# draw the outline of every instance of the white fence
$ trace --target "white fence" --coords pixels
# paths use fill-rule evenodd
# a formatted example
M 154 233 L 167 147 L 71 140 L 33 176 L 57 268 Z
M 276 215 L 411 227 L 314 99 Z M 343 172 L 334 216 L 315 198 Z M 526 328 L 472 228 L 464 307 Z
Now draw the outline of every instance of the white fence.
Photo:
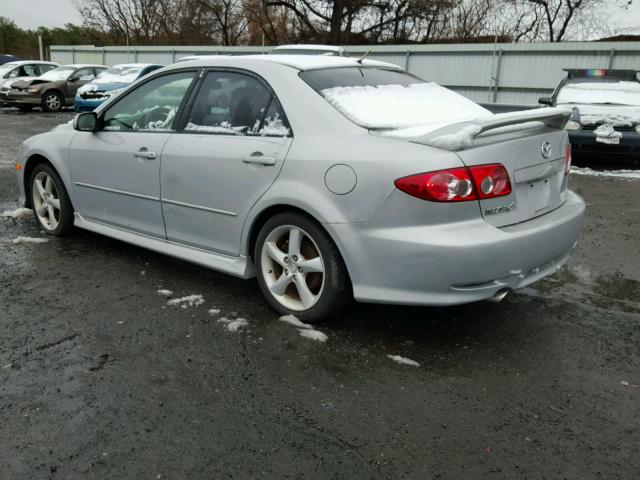
M 539 96 L 548 95 L 564 76 L 563 68 L 640 69 L 640 42 L 567 42 L 561 43 L 404 45 L 384 46 L 345 46 L 349 56 L 360 56 L 370 48 L 369 58 L 394 63 L 421 77 L 438 82 L 480 103 L 521 104 L 535 104 Z M 237 55 L 269 53 L 270 47 L 174 46 L 120 47 L 69 46 L 50 46 L 50 59 L 62 63 L 95 63 L 109 65 L 131 62 L 143 62 L 169 64 L 186 55 L 225 54 Z

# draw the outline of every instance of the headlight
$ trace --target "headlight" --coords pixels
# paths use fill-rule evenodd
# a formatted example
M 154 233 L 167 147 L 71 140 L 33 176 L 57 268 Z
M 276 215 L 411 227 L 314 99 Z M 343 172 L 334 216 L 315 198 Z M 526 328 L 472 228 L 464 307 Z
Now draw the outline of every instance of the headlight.
M 569 120 L 566 125 L 565 128 L 567 130 L 580 130 L 581 128 L 581 124 L 578 122 L 573 120 Z
M 35 87 L 30 87 L 29 89 L 28 87 L 28 92 L 31 93 L 37 93 L 39 92 L 39 88 Z

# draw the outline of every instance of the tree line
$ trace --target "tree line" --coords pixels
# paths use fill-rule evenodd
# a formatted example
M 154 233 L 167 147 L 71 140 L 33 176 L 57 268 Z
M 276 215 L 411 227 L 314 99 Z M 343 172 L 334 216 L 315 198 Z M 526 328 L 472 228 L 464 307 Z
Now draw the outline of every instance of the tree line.
M 148 45 L 274 45 L 287 43 L 356 44 L 387 44 L 504 41 L 508 42 L 582 40 L 607 35 L 606 16 L 609 12 L 602 8 L 604 0 L 287 0 L 75 0 L 83 21 L 81 26 L 69 24 L 62 28 L 23 30 L 10 21 L 0 17 L 0 51 L 16 53 L 26 58 L 37 56 L 37 35 L 42 35 L 45 44 Z M 608 0 L 612 8 L 625 8 L 633 0 Z

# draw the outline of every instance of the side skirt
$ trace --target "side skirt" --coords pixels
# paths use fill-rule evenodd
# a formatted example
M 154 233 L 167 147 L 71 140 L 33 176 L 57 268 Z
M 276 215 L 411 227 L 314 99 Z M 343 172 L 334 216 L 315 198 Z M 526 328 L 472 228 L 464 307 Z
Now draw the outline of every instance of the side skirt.
M 233 257 L 223 255 L 203 250 L 166 240 L 156 238 L 110 225 L 91 219 L 84 218 L 77 211 L 74 215 L 74 226 L 145 248 L 156 252 L 174 257 L 241 278 L 247 279 L 255 276 L 253 265 L 245 256 Z

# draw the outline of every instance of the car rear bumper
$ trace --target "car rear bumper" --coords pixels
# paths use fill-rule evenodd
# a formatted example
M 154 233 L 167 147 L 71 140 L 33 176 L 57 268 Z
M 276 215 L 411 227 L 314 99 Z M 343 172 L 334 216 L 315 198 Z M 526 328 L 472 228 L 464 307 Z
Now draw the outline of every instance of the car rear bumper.
M 351 277 L 355 299 L 366 302 L 423 305 L 453 305 L 488 299 L 504 289 L 519 289 L 555 272 L 569 259 L 570 253 L 575 246 L 583 223 L 585 204 L 579 196 L 569 191 L 565 203 L 555 210 L 535 219 L 507 227 L 497 228 L 480 219 L 437 225 L 419 225 L 385 228 L 367 223 L 353 224 L 328 224 L 327 228 L 335 238 L 344 256 Z
M 596 156 L 603 159 L 622 158 L 633 157 L 640 158 L 640 134 L 633 132 L 620 132 L 622 136 L 619 144 L 607 144 L 596 141 L 596 136 L 593 131 L 576 130 L 578 131 L 569 131 L 569 140 L 572 146 L 572 154 L 575 156 Z

